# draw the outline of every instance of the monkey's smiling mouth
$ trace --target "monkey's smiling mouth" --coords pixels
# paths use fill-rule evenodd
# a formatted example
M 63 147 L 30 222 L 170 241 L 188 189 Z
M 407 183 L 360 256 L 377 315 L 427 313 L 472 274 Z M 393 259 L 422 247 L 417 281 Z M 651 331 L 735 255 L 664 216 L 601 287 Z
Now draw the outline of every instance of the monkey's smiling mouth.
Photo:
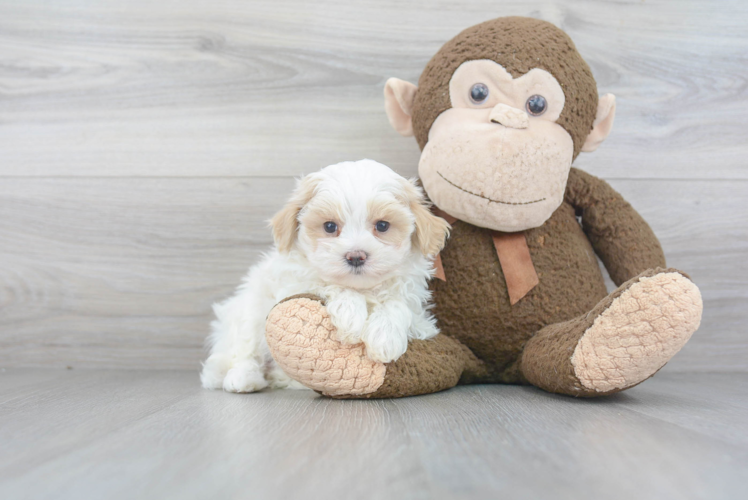
M 487 197 L 480 194 L 475 193 L 465 189 L 446 178 L 441 173 L 437 171 L 437 174 L 448 183 L 458 189 L 469 194 L 489 201 L 495 203 L 509 205 L 527 205 L 545 201 L 546 199 L 545 197 L 540 199 L 531 201 L 523 202 L 508 202 L 499 200 L 495 200 Z

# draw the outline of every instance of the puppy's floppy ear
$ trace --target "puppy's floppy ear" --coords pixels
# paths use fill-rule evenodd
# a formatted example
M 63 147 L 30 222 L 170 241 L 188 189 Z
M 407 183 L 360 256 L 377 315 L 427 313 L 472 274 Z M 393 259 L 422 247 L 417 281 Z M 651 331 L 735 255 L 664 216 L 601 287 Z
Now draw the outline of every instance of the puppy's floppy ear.
M 406 194 L 410 208 L 415 217 L 415 231 L 413 237 L 413 242 L 422 254 L 433 257 L 441 251 L 444 246 L 450 231 L 451 227 L 448 222 L 432 213 L 429 205 L 421 188 L 417 186 L 415 179 L 403 181 Z
M 270 221 L 274 240 L 278 249 L 282 253 L 288 253 L 291 249 L 296 238 L 299 224 L 298 217 L 300 210 L 311 200 L 315 193 L 316 188 L 319 183 L 319 179 L 313 175 L 307 175 L 299 180 L 295 190 L 287 203 Z

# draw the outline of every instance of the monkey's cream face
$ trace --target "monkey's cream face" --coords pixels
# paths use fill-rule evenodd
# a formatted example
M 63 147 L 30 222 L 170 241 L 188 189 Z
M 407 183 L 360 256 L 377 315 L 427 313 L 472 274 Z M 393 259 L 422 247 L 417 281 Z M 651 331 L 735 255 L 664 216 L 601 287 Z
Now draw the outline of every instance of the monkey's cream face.
M 549 72 L 536 68 L 515 79 L 500 65 L 490 60 L 476 60 L 463 63 L 452 76 L 449 87 L 452 108 L 440 114 L 433 124 L 419 162 L 419 174 L 426 192 L 435 204 L 450 215 L 480 227 L 509 232 L 521 231 L 542 225 L 562 203 L 573 156 L 573 142 L 571 136 L 556 122 L 564 107 L 565 97 L 561 86 Z

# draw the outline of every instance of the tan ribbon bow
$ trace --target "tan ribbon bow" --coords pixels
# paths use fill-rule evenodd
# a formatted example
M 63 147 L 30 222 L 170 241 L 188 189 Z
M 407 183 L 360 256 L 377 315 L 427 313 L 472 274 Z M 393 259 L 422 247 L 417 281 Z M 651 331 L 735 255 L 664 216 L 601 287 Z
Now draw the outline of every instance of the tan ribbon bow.
M 515 304 L 540 282 L 532 260 L 527 243 L 525 232 L 507 233 L 494 231 L 492 236 L 494 245 L 506 282 L 511 305 Z M 446 277 L 440 255 L 436 254 L 434 265 L 436 270 L 435 277 L 446 282 Z M 433 212 L 438 216 L 443 218 L 452 225 L 459 220 L 436 207 L 433 207 Z

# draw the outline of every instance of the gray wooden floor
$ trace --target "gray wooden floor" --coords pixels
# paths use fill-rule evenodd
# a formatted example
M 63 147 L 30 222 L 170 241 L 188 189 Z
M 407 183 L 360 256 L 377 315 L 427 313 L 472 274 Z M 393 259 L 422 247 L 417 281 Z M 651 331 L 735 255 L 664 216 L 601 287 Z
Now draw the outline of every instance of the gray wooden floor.
M 334 499 L 471 498 L 636 499 L 745 498 L 748 475 L 748 374 L 663 374 L 623 394 L 599 400 L 579 400 L 547 394 L 533 388 L 508 386 L 471 386 L 422 397 L 380 401 L 333 401 L 309 391 L 282 391 L 237 395 L 199 389 L 196 372 L 6 369 L 0 375 L 0 499 L 100 499 L 104 498 L 143 499 Z

